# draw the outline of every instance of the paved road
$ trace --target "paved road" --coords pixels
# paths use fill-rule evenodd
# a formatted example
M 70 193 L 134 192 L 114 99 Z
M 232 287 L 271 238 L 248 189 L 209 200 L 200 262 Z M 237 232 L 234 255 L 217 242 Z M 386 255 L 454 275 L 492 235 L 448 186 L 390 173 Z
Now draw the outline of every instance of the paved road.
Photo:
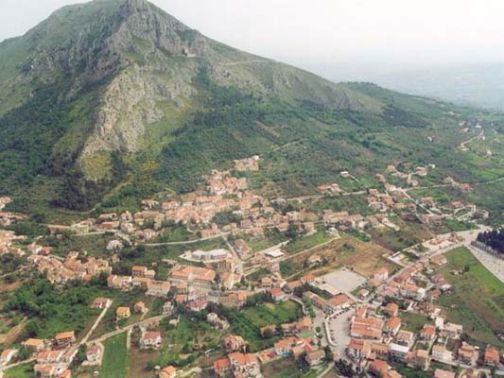
M 86 344 L 88 340 L 92 334 L 96 329 L 111 306 L 112 304 L 112 299 L 102 311 L 98 318 L 97 318 L 95 322 L 88 332 L 79 343 L 79 345 Z
M 2 367 L 1 365 L 0 368 L 0 378 L 3 378 L 4 371 L 7 371 L 8 369 L 33 362 L 37 359 L 34 358 L 29 358 L 31 359 L 21 361 L 8 365 Z
M 102 342 L 108 339 L 109 338 L 117 335 L 134 328 L 136 326 L 148 323 L 152 321 L 157 322 L 169 316 L 167 315 L 160 315 L 153 317 L 149 318 L 133 323 L 125 327 L 112 331 L 92 340 L 88 341 L 87 344 L 89 344 L 97 342 Z

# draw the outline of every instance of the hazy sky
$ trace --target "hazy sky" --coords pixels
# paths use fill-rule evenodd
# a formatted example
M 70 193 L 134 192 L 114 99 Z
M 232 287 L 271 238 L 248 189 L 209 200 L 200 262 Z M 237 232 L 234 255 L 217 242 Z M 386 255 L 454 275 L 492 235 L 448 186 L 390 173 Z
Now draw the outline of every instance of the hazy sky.
M 213 38 L 250 52 L 308 67 L 315 64 L 331 62 L 347 63 L 352 62 L 378 62 L 402 65 L 440 63 L 504 61 L 504 0 L 153 0 L 153 2 L 190 26 Z M 77 2 L 73 0 L 0 0 L 0 40 L 22 34 L 60 6 Z

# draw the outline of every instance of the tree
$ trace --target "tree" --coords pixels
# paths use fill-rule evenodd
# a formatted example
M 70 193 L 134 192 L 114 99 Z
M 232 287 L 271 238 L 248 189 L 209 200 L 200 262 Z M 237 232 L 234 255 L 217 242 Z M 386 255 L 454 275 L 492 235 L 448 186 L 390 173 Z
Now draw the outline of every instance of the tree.
M 335 364 L 336 369 L 339 373 L 340 374 L 346 377 L 350 378 L 354 377 L 356 373 L 355 372 L 351 364 L 351 363 L 348 362 L 342 359 L 338 359 Z
M 297 239 L 299 235 L 298 232 L 297 226 L 294 223 L 290 222 L 288 228 L 286 232 L 286 236 L 293 241 Z

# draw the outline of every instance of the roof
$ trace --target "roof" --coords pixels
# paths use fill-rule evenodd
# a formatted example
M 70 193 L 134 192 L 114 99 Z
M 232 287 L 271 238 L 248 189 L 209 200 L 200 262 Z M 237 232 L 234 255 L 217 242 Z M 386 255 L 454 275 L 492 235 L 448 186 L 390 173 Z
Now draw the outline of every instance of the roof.
M 125 316 L 131 313 L 129 307 L 118 307 L 116 310 L 116 315 L 121 316 Z
M 228 355 L 229 359 L 231 363 L 231 364 L 236 365 L 243 366 L 251 364 L 257 364 L 258 362 L 257 357 L 253 354 L 249 353 L 245 354 L 243 353 L 235 352 Z
M 399 306 L 395 303 L 394 302 L 390 302 L 385 306 L 385 310 L 391 312 L 395 312 L 399 310 Z
M 174 377 L 177 372 L 177 368 L 174 366 L 168 365 L 159 371 L 159 376 L 162 377 Z
M 63 340 L 71 338 L 75 338 L 75 331 L 65 331 L 67 332 L 62 332 L 57 334 L 55 337 L 56 340 Z
M 214 370 L 218 371 L 219 370 L 226 370 L 230 368 L 230 360 L 227 358 L 223 358 L 216 360 L 213 364 Z
M 381 267 L 376 270 L 374 274 L 388 274 L 389 272 L 388 268 L 384 267 Z
M 399 340 L 405 341 L 409 341 L 414 339 L 414 333 L 409 331 L 404 330 L 400 330 L 396 337 Z
M 6 349 L 1 353 L 1 357 L 5 359 L 6 358 L 10 356 L 15 353 L 17 353 L 17 350 L 15 349 Z
M 396 329 L 396 328 L 401 326 L 401 319 L 398 317 L 392 317 L 386 321 L 386 327 L 390 329 Z
M 382 374 L 383 375 L 387 373 L 390 368 L 390 366 L 386 361 L 377 359 L 378 360 L 375 360 L 370 364 L 369 369 L 375 372 L 378 372 Z
M 270 288 L 270 292 L 273 297 L 277 297 L 282 295 L 284 294 L 281 288 L 276 287 L 271 289 Z
M 351 302 L 351 300 L 347 295 L 343 294 L 339 294 L 334 297 L 328 300 L 330 301 L 328 301 L 331 305 L 336 306 L 340 306 L 346 303 Z
M 216 276 L 216 272 L 212 269 L 205 268 L 192 266 L 186 266 L 182 265 L 177 267 L 172 270 L 171 275 L 174 278 L 182 279 L 187 280 L 193 279 L 212 282 Z
M 348 345 L 349 350 L 350 349 L 357 350 L 362 350 L 369 349 L 369 343 L 365 340 L 353 339 L 353 337 Z
M 435 370 L 434 375 L 435 378 L 455 378 L 455 373 L 445 370 L 439 369 L 439 368 Z
M 157 331 L 148 331 L 144 333 L 142 337 L 143 340 L 156 340 L 160 338 L 161 338 L 161 333 Z
M 494 361 L 498 362 L 500 359 L 499 351 L 494 347 L 490 345 L 488 345 L 485 350 L 484 357 L 485 361 Z
M 393 343 L 390 343 L 389 346 L 389 350 L 401 353 L 406 353 L 409 351 L 409 347 Z
M 433 335 L 436 333 L 436 329 L 434 325 L 426 324 L 423 327 L 421 332 L 422 334 Z
M 30 338 L 21 343 L 23 346 L 30 347 L 35 347 L 42 346 L 44 345 L 44 341 L 41 339 Z

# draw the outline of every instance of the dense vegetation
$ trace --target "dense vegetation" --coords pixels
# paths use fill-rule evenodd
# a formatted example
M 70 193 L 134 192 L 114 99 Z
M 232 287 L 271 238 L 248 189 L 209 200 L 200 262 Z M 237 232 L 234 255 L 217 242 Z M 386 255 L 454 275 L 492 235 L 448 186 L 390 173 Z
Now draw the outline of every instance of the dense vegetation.
M 52 337 L 58 332 L 74 329 L 77 333 L 82 331 L 90 319 L 97 314 L 96 310 L 90 309 L 89 304 L 100 292 L 100 281 L 96 280 L 90 285 L 68 283 L 63 289 L 55 289 L 45 278 L 36 278 L 26 282 L 10 296 L 2 311 L 7 312 L 19 312 L 28 317 L 29 321 L 26 327 L 27 336 L 44 338 Z M 102 285 L 107 283 L 102 281 Z
M 499 253 L 504 254 L 504 229 L 500 228 L 502 229 L 497 229 L 489 231 L 479 233 L 476 240 L 490 247 Z

